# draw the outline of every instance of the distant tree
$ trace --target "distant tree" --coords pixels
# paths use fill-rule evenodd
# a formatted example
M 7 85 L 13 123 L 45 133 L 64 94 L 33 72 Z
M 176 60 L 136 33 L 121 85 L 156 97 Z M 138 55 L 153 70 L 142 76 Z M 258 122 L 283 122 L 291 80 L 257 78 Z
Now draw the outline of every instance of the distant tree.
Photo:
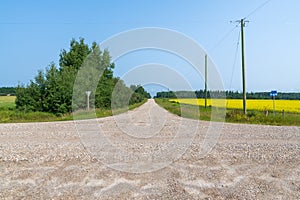
M 195 94 L 197 98 L 205 98 L 205 94 L 204 90 L 199 90 L 197 91 L 178 91 L 172 92 L 174 91 L 162 92 L 157 92 L 155 98 L 195 98 Z M 223 98 L 226 96 L 227 99 L 241 99 L 243 98 L 243 94 L 238 92 L 239 91 L 208 91 L 208 98 Z M 245 95 L 247 95 L 247 99 L 271 99 L 270 94 L 270 92 L 249 92 Z M 278 99 L 300 100 L 300 93 L 283 93 L 279 92 L 277 97 L 275 98 Z
M 169 91 L 167 92 L 157 92 L 156 96 L 153 98 L 177 98 L 175 93 L 173 91 Z
M 14 96 L 16 91 L 16 88 L 14 87 L 0 87 L 0 96 L 8 96 L 6 95 Z
M 130 100 L 130 104 L 132 104 L 142 101 L 143 99 L 147 99 L 151 98 L 151 95 L 147 92 L 145 90 L 141 85 L 131 85 L 130 88 L 133 92 L 132 96 Z
M 38 111 L 54 113 L 58 115 L 72 112 L 72 108 L 80 109 L 84 109 L 86 105 L 85 93 L 82 91 L 86 91 L 92 88 L 96 88 L 95 94 L 92 95 L 91 102 L 98 108 L 111 108 L 112 93 L 118 82 L 121 83 L 119 88 L 117 88 L 119 97 L 115 99 L 125 102 L 120 98 L 124 97 L 123 94 L 129 94 L 130 89 L 121 81 L 113 76 L 113 71 L 115 67 L 114 63 L 111 63 L 109 52 L 107 50 L 101 51 L 99 46 L 94 42 L 91 48 L 85 43 L 83 37 L 78 41 L 71 39 L 69 50 L 62 50 L 60 54 L 59 64 L 59 68 L 56 67 L 54 63 L 51 63 L 44 73 L 43 71 L 39 71 L 36 77 L 27 86 L 19 85 L 16 90 L 16 105 L 19 110 L 30 111 Z M 133 94 L 128 101 L 130 103 L 135 103 L 151 96 L 141 86 L 137 86 Z M 76 80 L 78 71 L 83 66 L 87 67 L 87 70 L 82 70 L 83 76 Z M 75 79 L 80 88 L 74 88 Z M 76 97 L 76 101 L 73 100 L 74 94 Z M 121 102 L 119 106 L 125 106 Z

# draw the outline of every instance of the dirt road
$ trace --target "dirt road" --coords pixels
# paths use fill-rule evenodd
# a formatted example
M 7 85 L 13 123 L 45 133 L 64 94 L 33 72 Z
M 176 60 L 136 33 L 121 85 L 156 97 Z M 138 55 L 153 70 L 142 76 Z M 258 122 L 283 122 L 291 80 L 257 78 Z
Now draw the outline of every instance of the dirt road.
M 213 149 L 204 157 L 200 154 L 207 131 L 210 126 L 217 126 L 221 124 L 183 119 L 177 116 L 170 114 L 156 105 L 154 101 L 150 100 L 138 109 L 122 115 L 94 120 L 42 123 L 0 124 L 0 199 L 206 199 L 300 199 L 300 127 L 283 127 L 231 124 L 224 124 L 221 135 Z M 91 130 L 101 130 L 101 137 Z

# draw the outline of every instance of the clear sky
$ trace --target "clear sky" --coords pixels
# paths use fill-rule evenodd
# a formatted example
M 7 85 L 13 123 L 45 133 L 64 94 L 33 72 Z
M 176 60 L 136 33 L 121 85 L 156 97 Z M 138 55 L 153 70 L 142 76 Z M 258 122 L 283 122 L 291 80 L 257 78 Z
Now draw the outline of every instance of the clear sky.
M 46 68 L 52 61 L 58 64 L 60 49 L 68 49 L 71 38 L 83 37 L 89 45 L 94 41 L 99 43 L 115 34 L 131 29 L 147 27 L 158 27 L 170 29 L 180 32 L 193 39 L 205 49 L 215 64 L 221 75 L 224 83 L 225 89 L 241 91 L 241 85 L 240 44 L 236 55 L 237 44 L 239 36 L 240 28 L 234 28 L 237 24 L 229 22 L 246 17 L 250 21 L 245 28 L 246 75 L 247 79 L 247 91 L 267 91 L 271 90 L 300 92 L 300 66 L 299 62 L 300 54 L 300 0 L 270 0 L 264 5 L 265 0 L 189 0 L 185 1 L 173 0 L 138 0 L 118 1 L 114 0 L 100 1 L 78 1 L 72 0 L 68 1 L 54 0 L 37 1 L 29 0 L 2 0 L 0 6 L 0 86 L 15 86 L 19 83 L 27 83 L 37 74 L 37 70 Z M 139 56 L 139 52 L 117 60 L 115 74 L 120 77 L 131 68 L 148 62 L 167 64 L 184 73 L 189 71 L 184 62 L 163 53 L 158 55 L 157 52 L 145 51 Z M 197 82 L 197 78 L 191 76 L 190 80 L 194 89 L 203 89 L 203 81 Z

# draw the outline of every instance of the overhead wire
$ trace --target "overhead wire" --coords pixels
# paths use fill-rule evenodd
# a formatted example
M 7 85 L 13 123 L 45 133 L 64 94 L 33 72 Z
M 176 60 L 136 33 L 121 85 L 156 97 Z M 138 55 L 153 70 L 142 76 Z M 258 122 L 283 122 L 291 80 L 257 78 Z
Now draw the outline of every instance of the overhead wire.
M 260 5 L 255 9 L 251 12 L 245 17 L 243 18 L 245 19 L 249 17 L 261 9 L 268 4 L 271 0 L 268 0 L 266 1 Z
M 241 31 L 239 31 L 238 38 L 237 40 L 235 53 L 234 58 L 232 70 L 231 77 L 230 81 L 229 90 L 231 90 L 233 78 L 235 69 L 238 56 L 238 53 L 240 41 Z
M 212 51 L 217 48 L 220 44 L 222 44 L 223 41 L 227 39 L 230 35 L 238 26 L 237 24 L 235 27 L 231 29 L 216 43 L 210 50 L 211 51 Z M 253 15 L 253 14 L 257 12 L 265 6 L 271 1 L 273 0 L 268 0 L 266 1 L 257 7 L 242 19 L 246 19 Z
M 210 50 L 211 51 L 212 51 L 218 47 L 218 46 L 222 44 L 223 41 L 224 43 L 224 39 L 225 41 L 238 26 L 237 24 L 235 27 L 231 29 L 217 42 Z
M 237 40 L 235 53 L 233 65 L 232 70 L 230 81 L 229 90 L 231 90 L 233 79 L 234 73 L 236 66 L 236 64 L 238 56 L 238 51 L 240 42 L 241 32 L 242 31 L 239 31 L 238 40 Z M 248 18 L 257 12 L 269 3 L 272 0 L 269 0 L 265 1 L 265 2 L 261 4 L 252 11 L 247 15 L 243 18 L 244 20 Z M 236 21 L 239 22 L 240 25 L 241 21 L 240 21 Z M 233 28 L 235 28 L 239 25 L 237 25 Z M 249 22 L 248 20 L 247 22 Z

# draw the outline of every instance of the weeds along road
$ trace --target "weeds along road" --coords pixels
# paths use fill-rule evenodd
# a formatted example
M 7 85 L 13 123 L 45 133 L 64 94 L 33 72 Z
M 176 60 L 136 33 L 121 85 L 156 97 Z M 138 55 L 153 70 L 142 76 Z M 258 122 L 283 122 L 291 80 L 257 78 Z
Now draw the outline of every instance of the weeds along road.
M 94 120 L 85 120 L 78 123 L 87 127 L 86 131 L 74 121 L 62 122 L 38 123 L 0 124 L 0 199 L 77 199 L 202 199 L 209 197 L 216 199 L 300 199 L 300 127 L 280 127 L 236 124 L 224 124 L 221 135 L 213 149 L 204 158 L 200 153 L 206 133 L 209 127 L 218 124 L 200 121 L 196 129 L 193 127 L 197 121 L 184 119 L 169 113 L 158 106 L 152 99 L 142 106 L 126 114 Z M 101 130 L 102 137 L 97 137 L 96 130 Z M 93 127 L 96 121 L 99 126 Z

